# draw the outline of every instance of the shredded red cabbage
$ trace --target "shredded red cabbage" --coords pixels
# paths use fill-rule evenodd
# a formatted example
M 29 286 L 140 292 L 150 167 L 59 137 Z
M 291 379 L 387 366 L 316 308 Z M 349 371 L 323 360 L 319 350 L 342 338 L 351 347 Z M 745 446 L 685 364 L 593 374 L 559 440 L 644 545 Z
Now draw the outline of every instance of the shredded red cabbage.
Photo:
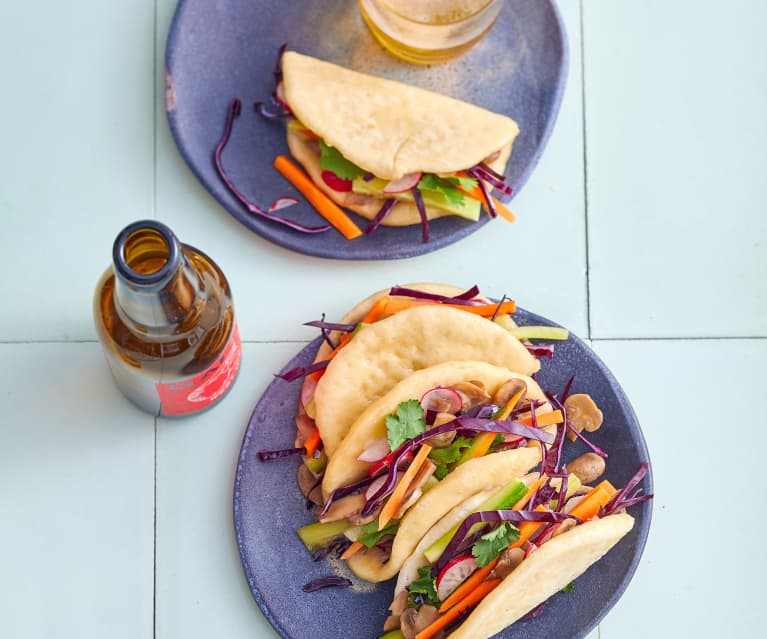
M 436 294 L 400 286 L 393 286 L 389 291 L 389 296 L 402 296 L 411 297 L 415 299 L 421 299 L 435 301 L 441 303 L 460 305 L 474 305 L 473 299 L 479 292 L 479 288 L 475 285 L 461 294 L 454 296 L 448 296 Z
M 373 233 L 380 225 L 385 217 L 387 216 L 394 207 L 397 202 L 397 200 L 393 198 L 389 198 L 384 203 L 379 211 L 364 231 L 365 236 Z
M 480 404 L 471 408 L 462 415 L 462 417 L 467 418 L 489 419 L 501 408 L 494 404 Z
M 647 463 L 643 462 L 635 474 L 622 489 L 618 491 L 608 503 L 600 509 L 599 517 L 605 516 L 653 498 L 653 494 L 644 495 L 641 487 L 632 493 L 631 492 L 644 477 L 648 471 L 649 467 Z
M 518 620 L 520 622 L 531 620 L 539 616 L 543 611 L 546 601 L 544 601 L 534 608 L 529 612 Z
M 491 218 L 495 218 L 498 214 L 492 197 L 485 184 L 481 175 L 473 169 L 469 169 L 466 173 L 477 180 L 477 183 L 483 195 L 484 200 L 487 206 L 488 214 Z
M 279 198 L 272 203 L 268 209 L 269 213 L 289 207 L 298 204 L 299 200 L 293 197 L 288 196 L 284 196 Z
M 293 448 L 269 451 L 267 450 L 262 450 L 258 452 L 258 456 L 261 461 L 268 461 L 295 455 L 305 455 L 307 450 L 303 447 Z
M 293 381 L 314 372 L 325 369 L 328 365 L 330 360 L 322 360 L 307 366 L 299 366 L 281 374 L 276 374 L 274 376 L 289 382 Z
M 572 515 L 547 511 L 519 510 L 494 510 L 473 513 L 464 519 L 446 547 L 439 559 L 432 568 L 432 575 L 438 574 L 450 559 L 454 556 L 472 527 L 477 523 L 490 522 L 499 524 L 507 521 L 516 525 L 525 521 L 548 523 L 558 523 L 567 519 L 578 519 Z
M 561 396 L 561 402 L 564 403 L 569 395 L 575 378 L 575 373 L 569 379 L 565 386 Z
M 358 324 L 345 324 L 328 322 L 324 321 L 324 314 L 322 315 L 323 319 L 304 323 L 305 326 L 308 326 L 332 331 L 351 332 L 355 330 Z
M 325 515 L 333 502 L 338 499 L 342 498 L 370 485 L 374 481 L 385 474 L 385 472 L 379 472 L 379 473 L 369 476 L 352 484 L 339 488 L 331 492 L 318 516 L 321 517 Z
M 494 169 L 484 162 L 480 162 L 477 166 L 482 171 L 491 175 L 497 179 L 506 181 L 506 176 L 501 174 L 494 170 Z
M 485 432 L 493 432 L 518 435 L 550 444 L 554 441 L 553 435 L 543 430 L 531 428 L 525 424 L 511 420 L 503 420 L 483 419 L 461 416 L 452 421 L 427 431 L 403 443 L 393 454 L 391 466 L 388 471 L 387 480 L 375 494 L 368 501 L 361 512 L 363 516 L 369 515 L 376 510 L 379 503 L 393 491 L 397 481 L 397 469 L 401 458 L 406 454 L 433 436 L 451 431 L 462 432 L 470 431 Z
M 260 116 L 265 119 L 271 121 L 281 120 L 292 117 L 292 112 L 282 106 L 281 103 L 278 103 L 278 111 L 269 111 L 263 101 L 256 101 L 253 105 L 254 110 Z
M 222 163 L 222 154 L 232 134 L 234 120 L 241 114 L 241 101 L 235 98 L 231 103 L 228 111 L 223 134 L 214 152 L 214 161 L 218 175 L 230 191 L 248 211 L 256 215 L 284 225 L 295 230 L 305 233 L 320 233 L 328 230 L 332 227 L 328 225 L 318 227 L 309 227 L 268 212 L 249 200 L 234 184 L 227 174 Z
M 480 182 L 485 181 L 489 183 L 495 188 L 505 195 L 511 195 L 513 191 L 512 188 L 505 183 L 505 176 L 500 175 L 488 166 L 483 163 L 481 163 L 472 168 L 472 173 L 474 177 L 478 178 Z
M 350 539 L 344 538 L 335 541 L 329 545 L 316 551 L 312 555 L 312 560 L 316 562 L 320 561 L 330 555 L 340 557 L 348 548 L 352 543 Z
M 418 187 L 414 187 L 411 191 L 421 218 L 422 232 L 422 242 L 426 244 L 429 240 L 429 223 L 423 199 Z
M 554 408 L 560 410 L 563 416 L 563 423 L 556 425 L 557 431 L 556 436 L 550 449 L 545 452 L 545 463 L 542 472 L 550 477 L 561 476 L 561 458 L 567 427 L 567 416 L 565 407 L 555 396 L 547 392 L 546 396 Z
M 304 585 L 303 588 L 304 592 L 310 593 L 319 590 L 332 587 L 350 587 L 353 583 L 348 579 L 335 576 L 330 576 L 328 577 L 320 578 L 312 581 Z
M 582 433 L 577 430 L 570 420 L 567 420 L 567 425 L 569 430 L 575 434 L 577 438 L 584 442 L 593 452 L 602 457 L 607 458 L 608 454 L 603 450 L 599 447 L 587 439 Z

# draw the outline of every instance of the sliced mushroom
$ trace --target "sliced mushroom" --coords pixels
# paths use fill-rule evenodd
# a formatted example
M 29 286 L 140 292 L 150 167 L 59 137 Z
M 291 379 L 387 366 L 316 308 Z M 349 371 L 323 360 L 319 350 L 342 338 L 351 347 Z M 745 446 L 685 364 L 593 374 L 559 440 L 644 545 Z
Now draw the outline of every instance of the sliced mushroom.
M 297 478 L 300 489 L 304 496 L 315 504 L 320 505 L 324 502 L 322 493 L 321 482 L 311 471 L 305 464 L 300 464 L 297 473 Z
M 597 479 L 604 473 L 606 464 L 604 458 L 592 452 L 588 452 L 581 455 L 566 465 L 567 472 L 577 476 L 582 484 L 588 484 L 593 482 Z
M 359 515 L 366 502 L 364 494 L 354 494 L 342 498 L 333 502 L 328 510 L 319 520 L 322 523 L 346 519 L 352 521 L 349 519 Z
M 588 432 L 593 432 L 599 429 L 602 424 L 603 418 L 603 414 L 591 397 L 586 394 L 575 394 L 567 397 L 564 403 L 568 419 L 579 432 L 585 430 Z M 577 438 L 575 434 L 568 430 L 567 437 L 574 442 Z
M 462 402 L 462 411 L 464 412 L 477 405 L 487 403 L 490 399 L 490 395 L 482 388 L 470 382 L 458 382 L 451 387 L 461 396 Z
M 515 395 L 521 391 L 523 392 L 513 409 L 517 406 L 524 400 L 527 390 L 527 386 L 524 380 L 516 378 L 512 378 L 503 383 L 492 396 L 491 402 L 500 407 L 504 407 Z
M 456 435 L 456 431 L 447 431 L 449 432 L 442 433 L 426 440 L 427 443 L 434 448 L 444 448 L 450 445 L 453 441 Z M 455 415 L 445 412 L 439 412 L 436 416 L 433 424 L 429 428 L 429 430 L 445 424 L 456 419 Z
M 415 639 L 415 636 L 431 624 L 440 616 L 435 606 L 425 605 L 418 610 L 410 608 L 404 611 L 400 618 L 401 630 L 405 639 Z M 440 631 L 438 634 L 432 635 L 437 639 L 442 639 L 444 636 L 444 631 Z
M 495 567 L 491 573 L 489 578 L 494 579 L 498 578 L 503 579 L 515 569 L 521 563 L 524 558 L 525 552 L 519 547 L 504 550 L 501 554 L 499 560 Z
M 552 538 L 556 537 L 570 530 L 576 526 L 576 521 L 573 519 L 564 519 L 558 527 L 553 534 Z

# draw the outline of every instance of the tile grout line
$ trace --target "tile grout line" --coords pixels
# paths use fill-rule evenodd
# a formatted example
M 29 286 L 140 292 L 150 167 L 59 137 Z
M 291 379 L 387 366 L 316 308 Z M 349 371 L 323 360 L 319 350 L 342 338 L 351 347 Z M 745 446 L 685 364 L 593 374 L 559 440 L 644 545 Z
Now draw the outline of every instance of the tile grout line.
M 585 255 L 586 269 L 586 325 L 588 338 L 592 338 L 590 281 L 589 224 L 588 180 L 587 157 L 586 109 L 586 90 L 584 20 L 583 0 L 580 0 L 579 5 L 580 26 L 581 70 L 581 94 L 582 118 L 583 166 L 584 204 Z
M 156 639 L 157 635 L 157 479 L 158 459 L 157 455 L 158 429 L 158 419 L 156 415 L 154 418 L 154 479 L 153 502 L 153 604 L 152 627 L 152 638 Z
M 153 168 L 152 183 L 152 216 L 155 221 L 158 217 L 157 210 L 158 164 L 158 128 L 157 124 L 158 76 L 158 0 L 153 0 L 153 71 L 152 76 L 153 80 L 151 113 L 152 119 L 152 164 Z M 153 497 L 153 590 L 152 635 L 153 639 L 157 639 L 157 494 L 158 458 L 157 454 L 158 448 L 158 419 L 155 415 L 154 420 L 154 474 Z

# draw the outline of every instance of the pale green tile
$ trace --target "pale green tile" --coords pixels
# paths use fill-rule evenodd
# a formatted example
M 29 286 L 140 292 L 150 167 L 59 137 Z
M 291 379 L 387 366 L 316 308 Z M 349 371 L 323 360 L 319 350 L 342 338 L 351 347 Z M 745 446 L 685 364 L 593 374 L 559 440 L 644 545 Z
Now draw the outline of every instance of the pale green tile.
M 0 407 L 0 613 L 0 637 L 33 639 L 68 638 L 152 639 L 153 610 L 154 420 L 124 400 L 112 383 L 97 344 L 1 344 L 0 349 Z
M 593 334 L 598 337 L 665 336 L 767 336 L 767 218 L 763 191 L 767 141 L 767 45 L 762 31 L 767 18 L 767 3 L 754 0 L 715 2 L 584 0 L 585 73 L 591 309 Z
M 46 2 L 33 8 L 25 2 L 0 2 L 0 75 L 3 79 L 0 132 L 4 151 L 0 157 L 0 270 L 3 274 L 3 311 L 0 315 L 0 340 L 81 339 L 93 337 L 90 308 L 93 286 L 110 258 L 113 238 L 128 221 L 153 216 L 153 53 L 154 13 L 152 1 L 97 2 L 93 0 L 74 0 L 66 2 Z
M 157 496 L 156 635 L 159 639 L 224 637 L 256 639 L 276 637 L 250 593 L 238 553 L 233 526 L 233 490 L 235 473 L 242 437 L 256 403 L 273 376 L 304 345 L 293 343 L 277 344 L 244 344 L 241 374 L 227 397 L 212 410 L 195 417 L 179 420 L 158 420 L 157 465 Z
M 316 259 L 290 252 L 269 243 L 242 227 L 209 196 L 185 165 L 170 136 L 161 99 L 157 103 L 158 137 L 158 217 L 172 226 L 184 241 L 200 246 L 221 264 L 232 284 L 244 339 L 312 338 L 314 333 L 299 326 L 302 321 L 318 318 L 323 311 L 335 319 L 359 299 L 373 291 L 397 283 L 417 281 L 442 281 L 468 287 L 477 282 L 487 294 L 514 296 L 520 305 L 558 320 L 580 334 L 587 333 L 586 302 L 580 42 L 579 10 L 575 3 L 561 3 L 570 41 L 571 62 L 568 86 L 557 125 L 537 171 L 512 205 L 519 219 L 512 227 L 499 220 L 457 244 L 417 259 L 381 262 L 350 262 Z M 161 0 L 158 24 L 159 43 L 158 64 L 162 65 L 167 32 L 176 2 Z
M 767 437 L 755 410 L 764 392 L 764 362 L 767 357 L 767 340 L 594 341 L 594 348 L 621 381 L 632 401 L 643 427 L 653 466 L 655 489 L 653 520 L 648 543 L 634 580 L 621 600 L 601 624 L 601 639 L 645 639 L 649 637 L 690 637 L 711 638 L 756 636 L 762 623 L 761 595 L 767 564 L 762 548 L 760 497 L 762 457 Z

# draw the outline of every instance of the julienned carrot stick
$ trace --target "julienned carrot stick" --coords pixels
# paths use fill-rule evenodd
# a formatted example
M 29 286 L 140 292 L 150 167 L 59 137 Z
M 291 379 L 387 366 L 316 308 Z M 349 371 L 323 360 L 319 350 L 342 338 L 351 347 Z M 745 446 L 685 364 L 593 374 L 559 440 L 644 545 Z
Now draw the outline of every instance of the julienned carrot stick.
M 384 296 L 376 301 L 368 312 L 361 321 L 361 323 L 371 324 L 379 320 L 384 313 L 388 305 L 389 298 Z
M 318 446 L 321 440 L 320 433 L 316 425 L 303 445 L 306 451 L 305 457 L 312 457 Z
M 346 214 L 302 172 L 286 156 L 278 155 L 274 161 L 274 167 L 304 195 L 317 212 L 335 227 L 348 240 L 354 239 L 362 235 L 362 232 Z
M 413 461 L 407 469 L 383 508 L 379 516 L 379 530 L 382 530 L 392 518 L 399 508 L 409 485 L 415 477 L 418 471 L 425 461 L 432 448 L 429 444 L 423 444 Z
M 340 557 L 342 560 L 346 560 L 360 551 L 365 547 L 363 543 L 358 541 L 354 541 Z
M 462 600 L 480 584 L 484 581 L 486 577 L 490 574 L 498 562 L 500 557 L 496 557 L 487 565 L 477 570 L 465 581 L 448 596 L 439 608 L 439 613 L 444 613 Z
M 573 509 L 570 514 L 584 521 L 591 519 L 598 513 L 600 508 L 606 504 L 612 497 L 615 494 L 616 490 L 609 481 L 603 480 L 588 493 Z
M 512 510 L 520 510 L 524 508 L 535 493 L 542 484 L 549 478 L 544 474 L 539 477 L 529 488 L 525 495 L 521 498 L 512 506 Z
M 507 419 L 511 412 L 519 401 L 524 393 L 526 392 L 526 387 L 523 387 L 508 401 L 501 414 L 498 418 L 499 420 L 503 420 Z
M 539 528 L 546 524 L 530 521 L 522 521 L 519 526 L 519 536 L 518 540 L 510 545 L 509 548 L 521 547 Z M 542 505 L 535 508 L 536 511 L 544 511 L 547 509 Z M 528 491 L 531 496 L 533 491 Z
M 500 578 L 483 582 L 461 601 L 445 614 L 441 616 L 426 628 L 417 634 L 415 639 L 429 639 L 451 623 L 467 610 L 477 604 L 501 582 Z
M 446 303 L 439 303 L 440 306 L 446 306 L 488 318 L 496 314 L 510 314 L 515 312 L 516 306 L 514 301 L 510 300 L 499 305 L 498 303 L 475 305 L 458 305 Z M 428 305 L 437 303 L 420 300 L 414 300 L 395 298 L 388 298 L 388 302 L 385 311 L 385 316 L 390 316 L 403 310 L 417 306 Z
M 536 422 L 538 427 L 544 427 L 561 423 L 563 420 L 563 416 L 560 410 L 554 410 L 540 415 L 536 414 Z M 532 417 L 525 417 L 518 420 L 521 423 L 528 425 L 532 425 Z

